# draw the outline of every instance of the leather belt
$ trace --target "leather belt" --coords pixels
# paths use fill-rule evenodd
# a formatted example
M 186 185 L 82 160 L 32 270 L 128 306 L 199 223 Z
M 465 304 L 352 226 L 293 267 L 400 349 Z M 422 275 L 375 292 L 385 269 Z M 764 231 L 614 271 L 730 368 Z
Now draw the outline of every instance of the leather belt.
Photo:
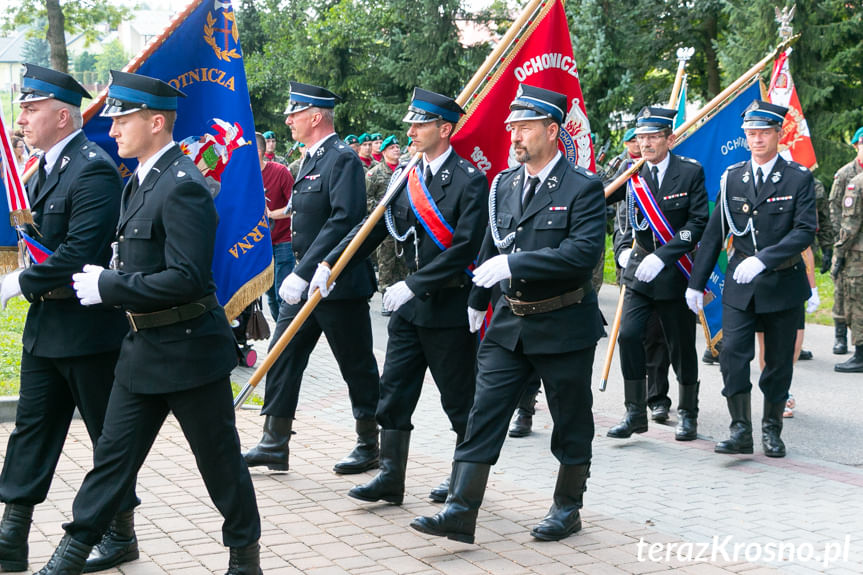
M 779 271 L 787 269 L 792 267 L 802 261 L 802 258 L 800 254 L 795 254 L 779 264 L 773 271 Z M 753 254 L 747 254 L 738 249 L 735 248 L 735 253 L 732 259 L 738 258 L 738 253 L 740 258 L 744 259 L 751 256 Z
M 141 330 L 167 326 L 197 318 L 212 309 L 219 307 L 218 300 L 213 293 L 196 301 L 156 312 L 142 313 L 125 312 L 131 327 L 134 332 Z
M 566 307 L 580 303 L 584 298 L 587 293 L 583 287 L 554 297 L 532 302 L 527 302 L 505 296 L 508 303 L 513 314 L 520 317 L 553 311 Z
M 74 289 L 68 286 L 61 286 L 45 293 L 40 296 L 39 300 L 56 300 L 71 299 L 76 297 Z

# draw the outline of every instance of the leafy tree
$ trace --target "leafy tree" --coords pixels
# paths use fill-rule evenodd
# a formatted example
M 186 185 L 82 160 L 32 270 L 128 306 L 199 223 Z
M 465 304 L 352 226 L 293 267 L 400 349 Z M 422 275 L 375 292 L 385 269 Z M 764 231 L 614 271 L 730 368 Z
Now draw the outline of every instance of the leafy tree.
M 25 62 L 47 67 L 50 63 L 50 49 L 47 41 L 37 37 L 29 37 L 25 42 L 22 48 L 22 56 Z
M 115 39 L 104 46 L 102 53 L 97 55 L 95 59 L 94 68 L 96 75 L 96 81 L 105 84 L 109 81 L 111 69 L 119 70 L 123 68 L 129 60 L 128 56 L 125 52 L 119 40 Z
M 17 0 L 2 17 L 5 29 L 13 29 L 23 25 L 37 24 L 44 29 L 44 36 L 50 46 L 50 65 L 59 71 L 68 72 L 68 55 L 66 49 L 65 33 L 73 34 L 83 32 L 88 42 L 97 41 L 99 24 L 105 23 L 114 28 L 128 15 L 129 10 L 115 6 L 110 0 L 78 0 L 61 4 L 59 0 Z
M 73 64 L 75 73 L 80 75 L 81 73 L 85 72 L 94 71 L 97 60 L 97 57 L 92 54 L 88 51 L 83 51 L 78 55 Z

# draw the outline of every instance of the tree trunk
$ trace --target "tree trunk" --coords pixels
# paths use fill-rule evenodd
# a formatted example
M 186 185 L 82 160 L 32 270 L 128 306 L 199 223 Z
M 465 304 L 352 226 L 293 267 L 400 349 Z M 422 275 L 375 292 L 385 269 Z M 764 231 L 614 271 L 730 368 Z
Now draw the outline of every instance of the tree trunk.
M 48 18 L 47 38 L 50 48 L 50 55 L 51 65 L 55 70 L 68 73 L 68 57 L 65 39 L 65 20 L 59 0 L 46 0 L 47 20 Z
M 704 35 L 704 52 L 707 83 L 707 91 L 710 98 L 721 92 L 719 64 L 717 55 L 713 44 L 718 35 L 718 24 L 716 14 L 706 14 L 702 24 L 702 28 Z

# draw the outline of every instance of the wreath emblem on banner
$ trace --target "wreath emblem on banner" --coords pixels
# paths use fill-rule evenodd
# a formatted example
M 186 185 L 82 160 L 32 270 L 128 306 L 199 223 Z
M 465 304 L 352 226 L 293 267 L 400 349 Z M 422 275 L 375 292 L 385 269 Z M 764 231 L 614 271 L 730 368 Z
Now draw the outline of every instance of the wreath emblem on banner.
M 229 62 L 233 59 L 242 57 L 237 50 L 239 35 L 233 11 L 225 10 L 221 12 L 224 18 L 223 24 L 221 28 L 216 28 L 217 19 L 212 12 L 208 13 L 204 27 L 204 37 L 205 41 L 213 50 L 216 56 L 221 60 Z M 224 46 L 220 46 L 215 37 L 216 32 L 219 33 L 224 42 Z M 233 46 L 230 44 L 233 39 Z

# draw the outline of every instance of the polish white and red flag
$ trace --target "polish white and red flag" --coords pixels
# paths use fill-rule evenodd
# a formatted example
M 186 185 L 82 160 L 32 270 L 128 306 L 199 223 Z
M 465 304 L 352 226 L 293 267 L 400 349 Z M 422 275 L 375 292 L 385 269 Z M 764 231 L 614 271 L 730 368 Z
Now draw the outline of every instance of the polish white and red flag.
M 771 103 L 783 106 L 788 108 L 782 129 L 782 134 L 779 145 L 780 154 L 787 159 L 792 160 L 810 169 L 816 166 L 817 162 L 808 127 L 789 68 L 789 57 L 791 53 L 791 48 L 785 51 L 775 60 L 767 97 Z

